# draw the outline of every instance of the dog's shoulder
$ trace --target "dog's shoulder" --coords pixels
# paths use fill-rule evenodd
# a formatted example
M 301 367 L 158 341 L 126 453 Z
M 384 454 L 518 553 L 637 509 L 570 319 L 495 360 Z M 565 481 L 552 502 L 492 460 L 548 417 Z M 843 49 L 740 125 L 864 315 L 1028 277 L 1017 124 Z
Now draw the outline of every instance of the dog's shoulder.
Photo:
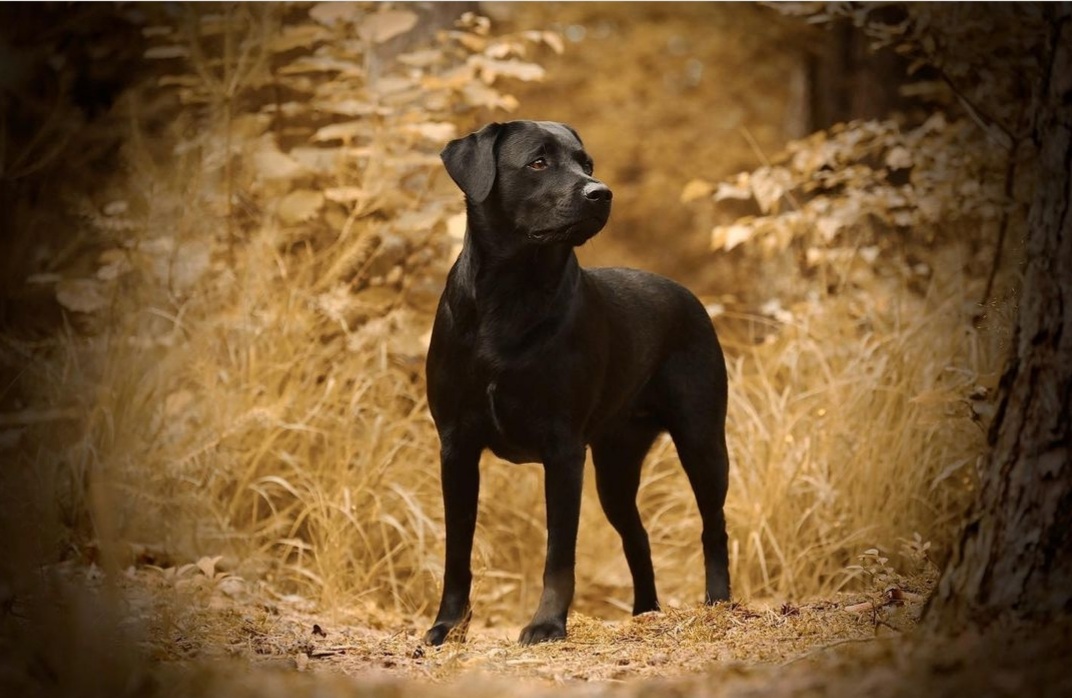
M 631 268 L 609 267 L 585 269 L 586 277 L 598 299 L 597 303 L 608 312 L 611 319 L 631 323 L 639 322 L 641 318 L 656 332 L 667 331 L 670 326 L 680 328 L 688 326 L 700 328 L 706 333 L 710 327 L 710 319 L 703 305 L 691 291 L 677 282 L 659 274 Z
M 619 267 L 598 267 L 585 269 L 587 276 L 603 293 L 626 298 L 645 297 L 679 300 L 694 299 L 693 293 L 680 284 L 664 276 L 651 272 L 633 268 Z

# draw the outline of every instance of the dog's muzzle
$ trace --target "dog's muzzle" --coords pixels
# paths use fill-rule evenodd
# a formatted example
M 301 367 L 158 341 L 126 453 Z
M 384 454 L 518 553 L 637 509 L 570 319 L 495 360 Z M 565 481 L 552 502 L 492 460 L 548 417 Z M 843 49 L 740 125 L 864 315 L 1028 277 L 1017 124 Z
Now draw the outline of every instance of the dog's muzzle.
M 597 203 L 601 202 L 607 204 L 611 202 L 613 195 L 611 190 L 603 183 L 596 181 L 585 185 L 582 191 L 583 195 L 588 201 Z

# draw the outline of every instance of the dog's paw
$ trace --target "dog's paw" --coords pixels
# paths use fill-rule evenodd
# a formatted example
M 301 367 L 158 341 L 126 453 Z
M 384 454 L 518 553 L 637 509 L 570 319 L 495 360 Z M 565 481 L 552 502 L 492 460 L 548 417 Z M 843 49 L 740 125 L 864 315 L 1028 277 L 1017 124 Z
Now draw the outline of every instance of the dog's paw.
M 442 622 L 434 625 L 427 631 L 424 637 L 424 643 L 428 645 L 437 646 L 441 645 L 445 642 L 464 642 L 466 638 L 468 623 L 461 623 L 456 625 L 450 623 Z
M 435 646 L 441 645 L 445 642 L 465 642 L 472 615 L 471 608 L 466 608 L 464 615 L 458 620 L 438 620 L 426 633 L 424 637 L 425 644 Z
M 427 631 L 424 637 L 424 643 L 428 645 L 437 646 L 443 644 L 451 629 L 449 625 L 441 623 L 435 625 Z
M 526 646 L 548 641 L 561 640 L 566 637 L 566 630 L 565 623 L 560 621 L 552 620 L 553 621 L 534 622 L 525 627 L 522 631 L 519 638 L 519 643 Z

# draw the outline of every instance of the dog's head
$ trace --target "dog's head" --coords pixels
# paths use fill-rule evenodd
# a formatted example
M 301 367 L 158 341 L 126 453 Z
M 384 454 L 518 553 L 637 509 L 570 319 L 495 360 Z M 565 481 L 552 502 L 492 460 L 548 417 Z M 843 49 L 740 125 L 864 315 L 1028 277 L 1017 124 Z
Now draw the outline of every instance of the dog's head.
M 593 177 L 593 163 L 576 132 L 568 126 L 557 122 L 513 121 L 505 123 L 492 123 L 473 133 L 449 143 L 441 154 L 446 170 L 466 196 L 471 216 L 477 210 L 495 227 L 506 227 L 526 241 L 537 243 L 564 242 L 574 245 L 581 245 L 601 230 L 609 217 L 612 194 L 608 187 Z

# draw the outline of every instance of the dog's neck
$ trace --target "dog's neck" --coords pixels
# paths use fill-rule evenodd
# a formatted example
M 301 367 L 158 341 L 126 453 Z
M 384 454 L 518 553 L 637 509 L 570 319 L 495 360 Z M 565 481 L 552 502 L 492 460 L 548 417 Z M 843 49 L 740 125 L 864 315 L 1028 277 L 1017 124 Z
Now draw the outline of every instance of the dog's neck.
M 569 301 L 581 280 L 581 269 L 572 246 L 565 243 L 537 244 L 530 243 L 497 247 L 481 242 L 468 229 L 458 261 L 460 279 L 482 330 L 495 328 L 494 336 L 481 336 L 498 347 L 506 347 L 530 341 L 534 332 L 553 329 L 564 318 L 570 305 Z

